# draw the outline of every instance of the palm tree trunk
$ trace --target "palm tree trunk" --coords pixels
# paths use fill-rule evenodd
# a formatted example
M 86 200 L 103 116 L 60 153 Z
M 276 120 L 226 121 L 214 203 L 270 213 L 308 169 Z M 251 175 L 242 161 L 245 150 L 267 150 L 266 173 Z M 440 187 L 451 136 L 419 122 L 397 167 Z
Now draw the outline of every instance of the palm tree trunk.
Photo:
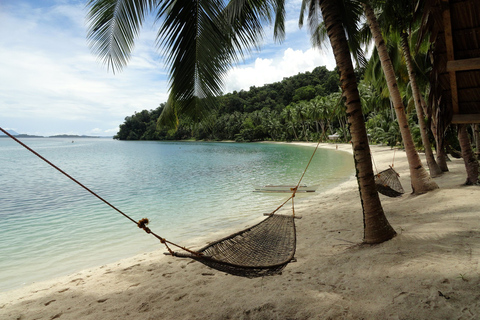
M 402 31 L 401 34 L 401 43 L 404 56 L 411 85 L 414 98 L 414 102 L 419 124 L 423 146 L 424 146 L 426 159 L 430 172 L 430 176 L 434 177 L 438 176 L 443 173 L 435 160 L 429 138 L 428 137 L 427 128 L 421 103 L 421 96 L 416 79 L 416 75 L 413 67 L 409 44 L 408 40 L 408 36 L 406 32 Z
M 474 133 L 476 148 L 476 153 L 477 159 L 480 155 L 480 126 L 479 124 L 475 124 L 474 127 Z
M 438 188 L 438 186 L 431 178 L 423 166 L 419 156 L 415 148 L 413 140 L 408 124 L 403 104 L 392 65 L 381 31 L 372 8 L 369 4 L 364 4 L 364 8 L 368 23 L 374 39 L 389 90 L 391 98 L 393 102 L 403 141 L 409 165 L 412 190 L 414 194 L 421 194 Z
M 448 167 L 446 161 L 446 155 L 444 151 L 443 144 L 444 134 L 440 134 L 437 125 L 437 119 L 435 115 L 430 111 L 425 100 L 422 95 L 420 95 L 422 107 L 424 114 L 428 116 L 430 124 L 430 131 L 433 134 L 435 142 L 436 158 L 436 162 L 438 166 L 442 172 L 449 172 Z M 431 111 L 434 108 L 430 108 Z
M 363 212 L 364 224 L 364 242 L 369 243 L 380 243 L 394 237 L 396 233 L 387 220 L 384 213 L 375 184 L 370 151 L 360 100 L 359 94 L 349 49 L 338 8 L 338 4 L 337 0 L 319 0 L 323 18 L 332 47 L 338 69 L 340 73 L 340 78 L 343 94 L 346 99 L 345 105 L 349 127 L 352 138 L 352 143 L 357 180 L 359 188 Z
M 443 145 L 443 143 L 437 140 L 437 163 L 443 172 L 447 172 L 449 171 L 447 163 L 447 154 Z M 439 148 L 438 146 L 440 145 L 441 147 Z
M 432 116 L 432 120 L 431 127 L 433 133 L 434 131 L 434 135 L 436 142 L 436 147 L 437 163 L 443 172 L 448 172 L 449 170 L 447 164 L 447 156 L 445 146 L 445 134 L 447 125 L 443 119 L 446 117 L 442 115 L 441 107 L 437 105 L 435 114 Z
M 320 140 L 324 141 L 325 140 L 327 139 L 326 134 L 326 125 L 324 121 L 322 119 L 322 122 L 320 124 L 321 129 L 321 133 Z
M 299 141 L 299 139 L 297 135 L 295 127 L 292 121 L 292 127 L 295 138 L 295 140 Z
M 467 174 L 467 178 L 465 184 L 470 185 L 477 184 L 478 182 L 479 169 L 479 165 L 478 161 L 475 156 L 472 149 L 469 136 L 467 130 L 467 125 L 458 125 L 458 137 L 460 144 L 462 155 L 465 165 Z

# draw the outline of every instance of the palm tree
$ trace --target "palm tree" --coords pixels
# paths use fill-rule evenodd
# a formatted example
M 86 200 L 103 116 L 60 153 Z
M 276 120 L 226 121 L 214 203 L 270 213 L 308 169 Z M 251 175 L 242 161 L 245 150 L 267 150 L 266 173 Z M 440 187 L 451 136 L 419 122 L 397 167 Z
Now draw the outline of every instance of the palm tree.
M 480 126 L 479 124 L 475 124 L 473 128 L 474 134 L 474 138 L 476 150 L 476 154 L 479 155 L 480 153 Z
M 425 121 L 425 117 L 422 106 L 422 99 L 419 87 L 417 81 L 416 73 L 413 66 L 413 62 L 409 42 L 409 32 L 411 35 L 411 26 L 414 22 L 414 15 L 415 3 L 411 0 L 388 0 L 383 4 L 384 12 L 383 10 L 384 20 L 392 31 L 400 34 L 400 42 L 412 90 L 414 103 L 418 119 L 422 141 L 425 150 L 425 154 L 431 177 L 435 177 L 441 174 L 442 171 L 435 160 L 428 135 L 427 126 Z
M 244 55 L 246 51 L 257 47 L 263 33 L 263 22 L 271 22 L 272 12 L 275 12 L 274 31 L 274 39 L 281 40 L 284 35 L 284 17 L 285 13 L 283 0 L 231 0 L 227 3 L 221 0 L 200 0 L 186 1 L 164 0 L 88 0 L 88 38 L 93 52 L 114 72 L 121 70 L 128 62 L 140 29 L 148 14 L 154 13 L 160 24 L 156 42 L 165 54 L 166 62 L 170 67 L 170 93 L 168 102 L 161 116 L 164 121 L 177 122 L 176 114 L 181 113 L 197 120 L 207 115 L 216 106 L 212 98 L 221 93 L 222 82 L 232 63 Z
M 320 140 L 326 140 L 326 127 L 329 120 L 329 114 L 330 110 L 327 106 L 326 101 L 326 97 L 318 96 L 311 100 L 310 101 L 311 106 L 310 111 L 310 118 L 315 122 L 317 134 Z M 321 133 L 319 132 L 321 128 Z
M 296 121 L 296 112 L 294 106 L 290 104 L 284 108 L 281 114 L 282 116 L 285 120 L 288 126 L 292 128 L 293 134 L 295 138 L 295 140 L 299 140 L 296 130 L 295 125 Z
M 303 138 L 308 142 L 307 126 L 306 124 L 310 105 L 305 101 L 299 101 L 299 102 L 293 105 L 296 118 L 299 120 L 302 126 L 302 130 Z
M 470 143 L 470 139 L 467 130 L 467 125 L 463 124 L 458 126 L 458 137 L 460 144 L 462 153 L 462 157 L 464 161 L 467 173 L 467 178 L 465 184 L 470 185 L 477 184 L 479 180 L 479 162 L 474 154 Z
M 171 86 L 169 103 L 161 117 L 175 115 L 177 111 L 195 117 L 205 114 L 211 107 L 210 99 L 219 93 L 222 80 L 230 65 L 245 49 L 256 45 L 261 34 L 263 21 L 270 21 L 271 12 L 275 12 L 275 36 L 280 39 L 283 34 L 284 0 L 232 0 L 225 6 L 223 0 L 169 1 L 141 0 L 89 0 L 88 5 L 90 26 L 88 36 L 94 52 L 109 66 L 115 71 L 126 65 L 140 27 L 148 12 L 156 10 L 157 17 L 162 23 L 158 35 L 158 43 L 163 46 L 167 54 L 167 63 L 171 66 L 170 73 Z M 337 63 L 341 73 L 352 137 L 357 174 L 361 194 L 364 216 L 364 241 L 368 243 L 378 243 L 392 238 L 396 233 L 386 219 L 375 187 L 370 154 L 356 82 L 341 19 L 335 0 L 319 1 L 323 14 L 336 57 Z M 314 5 L 318 9 L 316 1 Z
M 367 2 L 363 4 L 365 13 L 380 59 L 395 110 L 401 133 L 409 165 L 411 182 L 413 193 L 419 194 L 427 192 L 438 188 L 438 186 L 431 178 L 423 166 L 414 144 L 408 124 L 401 96 L 398 87 L 392 64 L 376 17 L 373 9 Z
M 419 88 L 416 79 L 415 72 L 413 68 L 412 58 L 410 53 L 410 49 L 407 32 L 401 30 L 401 43 L 403 52 L 405 59 L 406 64 L 409 75 L 411 86 L 414 98 L 414 102 L 418 120 L 419 124 L 422 141 L 425 151 L 426 160 L 430 171 L 430 176 L 433 177 L 439 176 L 443 172 L 440 168 L 435 160 L 429 138 L 428 137 L 428 133 L 422 106 L 422 100 Z
M 364 223 L 364 243 L 379 243 L 391 239 L 396 234 L 386 218 L 375 185 L 371 156 L 356 80 L 348 43 L 344 31 L 345 23 L 355 23 L 355 21 L 343 20 L 338 0 L 325 0 L 313 1 L 303 0 L 302 8 L 307 8 L 310 28 L 313 32 L 317 29 L 320 11 L 328 34 L 340 75 L 341 86 L 345 100 L 346 112 L 351 134 L 357 180 L 362 204 Z

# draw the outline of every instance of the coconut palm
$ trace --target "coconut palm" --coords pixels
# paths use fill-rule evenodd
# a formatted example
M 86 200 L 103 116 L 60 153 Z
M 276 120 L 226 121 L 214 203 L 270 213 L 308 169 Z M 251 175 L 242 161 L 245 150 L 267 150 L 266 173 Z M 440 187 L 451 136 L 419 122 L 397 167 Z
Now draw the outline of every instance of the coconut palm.
M 271 21 L 271 13 L 275 13 L 275 36 L 280 39 L 283 34 L 284 0 L 231 0 L 225 6 L 225 1 L 219 0 L 176 1 L 134 0 L 90 0 L 87 5 L 89 9 L 89 31 L 88 35 L 93 51 L 113 70 L 119 70 L 125 66 L 132 50 L 134 41 L 147 14 L 154 11 L 161 25 L 158 35 L 158 44 L 164 48 L 170 69 L 170 99 L 162 117 L 173 116 L 178 112 L 196 117 L 206 113 L 210 109 L 212 97 L 219 93 L 223 77 L 232 63 L 246 48 L 255 47 L 261 35 L 263 21 Z M 341 17 L 335 0 L 320 1 L 320 5 L 334 50 L 337 62 L 342 75 L 343 88 L 345 93 L 353 144 L 357 174 L 362 200 L 365 230 L 364 241 L 370 243 L 378 243 L 392 238 L 396 233 L 386 219 L 375 187 L 370 154 L 356 82 L 346 40 Z M 311 13 L 319 13 L 317 1 L 311 1 L 315 8 Z
M 344 19 L 340 5 L 343 1 L 333 0 L 304 0 L 302 6 L 307 11 L 310 30 L 316 32 L 321 15 L 331 44 L 340 76 L 341 86 L 345 99 L 346 113 L 352 138 L 352 144 L 359 188 L 363 211 L 364 223 L 364 242 L 371 243 L 379 243 L 390 239 L 396 234 L 386 218 L 375 186 L 371 155 L 356 80 L 348 43 L 344 30 L 350 28 L 355 29 L 356 20 Z
M 375 40 L 376 48 L 380 55 L 381 65 L 386 78 L 388 87 L 399 123 L 406 151 L 410 169 L 411 182 L 413 193 L 423 193 L 438 188 L 438 185 L 432 180 L 423 166 L 414 145 L 413 140 L 408 125 L 401 97 L 387 50 L 377 21 L 372 8 L 366 0 L 363 6 L 371 32 Z M 349 34 L 348 40 L 349 44 L 349 49 L 352 53 L 355 60 L 359 62 L 363 61 L 363 57 L 359 52 L 360 42 L 366 42 L 370 37 L 364 31 L 359 32 L 353 28 L 351 30 L 347 25 L 346 30 Z M 362 13 L 359 9 L 359 4 L 363 1 L 353 0 L 344 0 L 339 2 L 343 16 L 344 21 L 357 21 Z M 310 26 L 314 30 L 312 42 L 319 46 L 325 38 L 326 26 L 318 23 Z M 304 0 L 304 7 L 310 1 Z
M 414 103 L 418 119 L 422 141 L 424 147 L 427 164 L 430 170 L 431 177 L 435 177 L 441 174 L 442 171 L 435 160 L 428 135 L 427 126 L 425 121 L 425 117 L 422 106 L 422 99 L 419 87 L 417 83 L 417 78 L 413 63 L 410 47 L 409 40 L 411 32 L 411 27 L 414 23 L 414 15 L 415 3 L 411 0 L 386 0 L 383 5 L 383 18 L 390 30 L 400 34 L 400 42 L 412 90 Z
M 476 149 L 476 154 L 479 155 L 480 153 L 480 125 L 478 124 L 474 124 L 473 130 L 474 132 L 474 138 Z
M 411 184 L 413 192 L 417 194 L 424 193 L 438 188 L 438 186 L 431 178 L 423 166 L 420 158 L 416 150 L 409 127 L 401 96 L 399 91 L 395 74 L 379 24 L 376 17 L 373 9 L 369 3 L 365 2 L 363 5 L 366 17 L 378 52 L 389 90 L 399 125 L 409 165 L 410 171 Z
M 120 70 L 127 64 L 134 46 L 135 40 L 148 14 L 154 13 L 160 26 L 157 37 L 157 43 L 165 55 L 166 63 L 170 68 L 170 93 L 168 103 L 161 116 L 165 120 L 175 121 L 177 112 L 188 115 L 194 119 L 198 119 L 208 114 L 214 106 L 213 97 L 221 93 L 222 82 L 232 63 L 251 49 L 257 47 L 263 33 L 263 23 L 272 21 L 272 14 L 275 13 L 274 30 L 274 39 L 281 40 L 284 34 L 284 17 L 285 13 L 283 0 L 209 0 L 178 1 L 172 0 L 89 0 L 87 4 L 88 12 L 88 37 L 92 50 L 108 68 L 115 72 Z
M 299 140 L 296 129 L 295 124 L 297 121 L 296 112 L 294 106 L 290 104 L 284 108 L 281 114 L 282 118 L 284 118 L 287 125 L 287 126 L 291 128 L 296 141 Z
M 327 107 L 326 97 L 317 96 L 309 102 L 311 104 L 310 113 L 310 117 L 315 123 L 317 134 L 321 140 L 326 140 L 326 127 L 330 120 L 331 109 Z M 321 129 L 321 134 L 320 132 Z
M 428 137 L 428 133 L 427 126 L 425 121 L 425 117 L 422 106 L 422 99 L 417 82 L 413 65 L 407 33 L 405 31 L 401 31 L 401 43 L 410 80 L 412 90 L 414 98 L 414 102 L 419 124 L 422 141 L 424 147 L 427 164 L 429 168 L 431 177 L 439 176 L 443 172 L 435 160 L 429 138 Z
M 293 105 L 295 114 L 295 116 L 301 124 L 303 137 L 307 142 L 308 140 L 307 127 L 307 119 L 309 111 L 310 105 L 307 101 L 301 101 Z
M 458 125 L 458 137 L 460 144 L 462 152 L 462 157 L 464 161 L 467 173 L 467 178 L 464 184 L 469 185 L 478 184 L 479 180 L 479 163 L 476 157 L 473 152 L 470 142 L 469 135 L 467 131 L 467 125 L 463 124 Z

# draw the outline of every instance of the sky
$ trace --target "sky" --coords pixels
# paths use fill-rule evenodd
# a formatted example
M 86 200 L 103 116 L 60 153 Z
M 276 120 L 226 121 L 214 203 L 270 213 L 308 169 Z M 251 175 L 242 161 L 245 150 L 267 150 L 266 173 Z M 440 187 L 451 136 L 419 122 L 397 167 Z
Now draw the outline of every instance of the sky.
M 86 39 L 86 0 L 0 0 L 0 127 L 24 134 L 47 136 L 62 134 L 106 136 L 114 136 L 126 117 L 143 110 L 153 110 L 167 100 L 169 84 L 168 79 L 168 67 L 155 44 L 159 24 L 155 24 L 152 14 L 143 26 L 128 64 L 121 72 L 113 74 L 91 52 Z M 280 81 L 285 77 L 312 70 L 318 66 L 325 66 L 331 71 L 336 65 L 330 48 L 312 49 L 307 28 L 299 29 L 298 22 L 301 0 L 286 0 L 286 39 L 280 44 L 273 42 L 271 27 L 267 29 L 260 51 L 255 51 L 234 66 L 229 72 L 224 85 L 224 93 L 248 89 L 252 86 L 259 86 Z

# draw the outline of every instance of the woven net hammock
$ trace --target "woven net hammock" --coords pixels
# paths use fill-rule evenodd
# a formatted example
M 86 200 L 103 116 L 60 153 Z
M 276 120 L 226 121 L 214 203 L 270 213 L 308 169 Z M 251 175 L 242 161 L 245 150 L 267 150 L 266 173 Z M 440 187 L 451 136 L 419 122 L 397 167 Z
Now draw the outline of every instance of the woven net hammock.
M 214 242 L 193 253 L 182 253 L 174 252 L 173 255 L 177 257 L 184 257 L 196 260 L 214 269 L 234 275 L 252 278 L 257 277 L 279 274 L 294 257 L 296 245 L 296 230 L 293 215 L 279 215 L 273 214 L 261 222 L 251 227 Z
M 399 180 L 399 174 L 391 167 L 379 173 L 375 177 L 375 181 L 376 187 L 378 192 L 384 195 L 391 197 L 398 197 L 404 194 L 404 190 Z
M 276 209 L 263 221 L 251 227 L 214 242 L 197 251 L 193 251 L 162 238 L 147 227 L 149 220 L 146 218 L 136 221 L 91 190 L 6 131 L 0 127 L 0 131 L 7 135 L 44 161 L 125 217 L 149 234 L 153 235 L 164 244 L 172 256 L 194 259 L 214 269 L 231 274 L 251 278 L 279 274 L 294 257 L 296 246 L 296 237 L 294 199 L 296 193 L 305 173 L 313 158 L 320 142 L 317 145 L 296 187 L 292 189 L 292 195 Z M 289 201 L 292 201 L 292 215 L 279 215 L 275 213 Z M 186 253 L 173 252 L 169 245 L 175 246 L 181 249 Z

